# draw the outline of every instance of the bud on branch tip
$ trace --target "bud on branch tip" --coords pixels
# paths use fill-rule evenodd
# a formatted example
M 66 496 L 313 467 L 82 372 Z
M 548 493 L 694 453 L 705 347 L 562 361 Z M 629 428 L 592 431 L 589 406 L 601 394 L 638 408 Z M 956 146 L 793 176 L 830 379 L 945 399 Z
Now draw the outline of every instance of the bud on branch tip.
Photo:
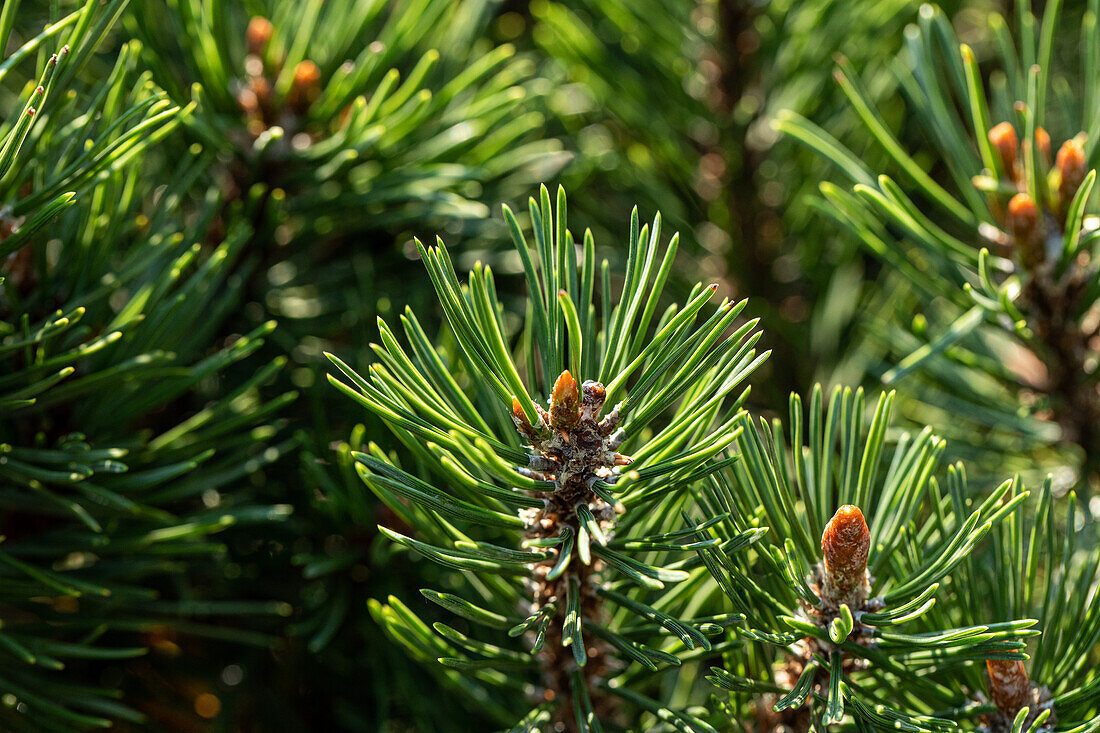
M 1007 717 L 1012 718 L 1030 701 L 1031 684 L 1022 661 L 1016 660 L 987 660 L 986 664 L 990 679 L 990 690 L 992 700 Z
M 826 526 L 821 541 L 825 572 L 823 593 L 838 605 L 847 602 L 854 592 L 858 592 L 864 584 L 870 545 L 870 532 L 861 510 L 854 505 L 844 505 L 839 508 Z

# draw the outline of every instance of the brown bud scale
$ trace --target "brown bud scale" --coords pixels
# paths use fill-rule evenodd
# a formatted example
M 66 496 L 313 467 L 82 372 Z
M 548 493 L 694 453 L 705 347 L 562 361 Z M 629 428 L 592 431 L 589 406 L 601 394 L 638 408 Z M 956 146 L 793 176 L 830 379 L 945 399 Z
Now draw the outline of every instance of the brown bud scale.
M 1013 126 L 1008 122 L 1001 122 L 989 131 L 988 137 L 999 156 L 1006 176 L 1013 181 L 1018 180 L 1016 164 L 1019 147 L 1019 142 L 1017 134 Z
M 1087 174 L 1087 163 L 1082 145 L 1076 138 L 1066 141 L 1058 151 L 1056 159 L 1056 168 L 1058 172 L 1059 186 L 1059 193 L 1063 207 L 1067 207 L 1077 191 Z
M 1030 704 L 1032 696 L 1032 688 L 1022 660 L 987 660 L 986 664 L 990 679 L 990 691 L 992 700 L 1003 714 L 1011 719 L 1024 707 Z
M 273 25 L 267 18 L 260 16 L 255 16 L 250 20 L 246 30 L 246 39 L 249 53 L 259 55 L 263 53 L 271 39 L 273 34 Z
M 869 587 L 867 568 L 870 545 L 870 532 L 861 510 L 854 505 L 844 505 L 838 509 L 826 526 L 822 536 L 821 545 L 824 569 L 821 591 L 822 600 L 834 607 L 846 604 L 853 609 L 860 609 L 867 598 Z

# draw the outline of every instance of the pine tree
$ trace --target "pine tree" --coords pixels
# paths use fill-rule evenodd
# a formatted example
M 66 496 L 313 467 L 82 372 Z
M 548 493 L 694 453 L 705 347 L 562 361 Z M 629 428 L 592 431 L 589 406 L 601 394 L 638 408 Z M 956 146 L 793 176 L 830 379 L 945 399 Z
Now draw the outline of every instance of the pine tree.
M 1024 1 L 1007 21 L 976 3 L 925 6 L 902 35 L 910 0 L 784 3 L 552 0 L 510 5 L 479 0 L 54 0 L 0 3 L 0 669 L 0 729 L 17 731 L 242 729 L 604 731 L 978 730 L 987 733 L 1100 732 L 1100 550 L 1096 544 L 1097 398 L 1094 180 L 1100 0 L 1066 9 L 1046 2 L 1040 19 Z M 560 174 L 590 230 L 573 235 L 563 187 L 490 219 L 490 207 Z M 853 181 L 800 206 L 801 191 L 835 168 Z M 782 422 L 769 408 L 813 381 L 863 384 L 792 394 Z M 844 49 L 832 87 L 824 59 Z M 635 204 L 666 212 L 644 225 Z M 819 228 L 823 211 L 845 226 Z M 880 62 L 904 47 L 894 70 Z

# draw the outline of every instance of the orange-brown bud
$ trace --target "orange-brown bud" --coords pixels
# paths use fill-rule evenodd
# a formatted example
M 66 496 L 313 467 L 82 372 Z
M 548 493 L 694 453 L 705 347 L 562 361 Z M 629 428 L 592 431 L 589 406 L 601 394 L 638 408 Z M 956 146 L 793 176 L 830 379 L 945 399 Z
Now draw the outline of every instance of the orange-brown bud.
M 867 577 L 866 570 L 870 546 L 870 532 L 860 508 L 852 505 L 844 505 L 839 508 L 826 526 L 822 536 L 821 547 L 824 559 L 823 598 L 837 605 L 847 602 L 854 611 L 865 600 Z
M 299 63 L 295 68 L 293 80 L 288 97 L 288 101 L 291 105 L 302 109 L 306 108 L 316 100 L 320 93 L 321 72 L 318 66 L 313 62 L 307 59 Z
M 1049 134 L 1043 127 L 1037 127 L 1035 131 L 1035 140 L 1039 151 L 1046 166 L 1051 165 L 1051 139 Z
M 1059 177 L 1059 192 L 1063 206 L 1068 206 L 1087 174 L 1087 164 L 1085 155 L 1082 145 L 1075 137 L 1064 143 L 1058 151 L 1056 159 L 1056 167 Z
M 1037 228 L 1039 220 L 1039 211 L 1037 206 L 1028 194 L 1020 193 L 1013 196 L 1008 205 L 1008 228 L 1013 232 L 1027 233 Z
M 1026 193 L 1019 193 L 1012 197 L 1008 205 L 1006 220 L 1006 228 L 1011 235 L 1020 252 L 1021 259 L 1025 266 L 1032 267 L 1041 263 L 1044 258 L 1042 247 L 1043 234 L 1040 209 Z
M 512 417 L 518 431 L 525 437 L 532 441 L 536 440 L 537 436 L 535 429 L 527 418 L 518 399 L 515 397 L 512 398 Z
M 598 417 L 606 399 L 606 390 L 603 384 L 599 382 L 591 380 L 586 380 L 581 387 L 582 396 L 581 415 L 581 419 L 586 420 L 594 420 Z
M 255 16 L 250 19 L 246 32 L 246 40 L 249 53 L 256 55 L 262 55 L 271 39 L 273 34 L 273 25 L 267 18 L 260 16 Z
M 299 63 L 295 69 L 294 84 L 303 87 L 317 86 L 320 82 L 321 75 L 319 67 L 312 61 L 307 59 Z
M 1001 122 L 992 128 L 988 134 L 988 138 L 999 156 L 1007 178 L 1014 181 L 1017 179 L 1016 170 L 1016 164 L 1019 146 L 1018 137 L 1014 127 L 1008 122 Z
M 562 430 L 569 430 L 577 424 L 579 418 L 580 392 L 576 381 L 568 369 L 559 374 L 552 391 L 550 402 L 550 417 L 551 427 Z
M 1031 703 L 1031 684 L 1022 661 L 1016 660 L 986 660 L 987 668 L 990 679 L 990 691 L 992 700 L 1004 715 L 1011 719 L 1024 707 Z

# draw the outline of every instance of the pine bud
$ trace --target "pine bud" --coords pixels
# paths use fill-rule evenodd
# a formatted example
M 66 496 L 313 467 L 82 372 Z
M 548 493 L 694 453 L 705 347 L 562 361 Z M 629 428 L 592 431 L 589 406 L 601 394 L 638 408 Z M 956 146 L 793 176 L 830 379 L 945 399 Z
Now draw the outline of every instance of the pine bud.
M 1032 267 L 1039 264 L 1043 261 L 1042 242 L 1043 236 L 1041 222 L 1041 214 L 1037 205 L 1026 193 L 1018 193 L 1009 201 L 1006 219 L 1006 227 L 1020 251 L 1020 256 L 1025 266 Z
M 576 426 L 579 417 L 580 397 L 579 389 L 576 381 L 569 371 L 565 370 L 559 376 L 554 385 L 550 400 L 550 417 L 551 427 L 561 430 L 568 430 Z
M 1006 176 L 1013 181 L 1017 180 L 1016 169 L 1016 164 L 1019 146 L 1018 138 L 1014 127 L 1008 122 L 1001 122 L 992 128 L 987 136 L 999 155 Z
M 1075 137 L 1064 143 L 1058 151 L 1056 159 L 1056 167 L 1059 177 L 1059 192 L 1063 206 L 1067 206 L 1079 188 L 1087 173 L 1087 164 L 1082 145 Z
M 537 433 L 523 411 L 519 401 L 516 397 L 512 397 L 512 417 L 518 431 L 529 440 L 533 441 L 537 441 Z
M 1031 693 L 1031 684 L 1022 661 L 1016 660 L 986 660 L 987 668 L 990 679 L 990 691 L 992 700 L 1004 715 L 1011 719 L 1015 717 L 1019 710 L 1030 703 Z
M 582 396 L 581 413 L 581 419 L 587 421 L 595 421 L 598 417 L 605 401 L 606 397 L 606 391 L 604 385 L 599 382 L 591 380 L 586 380 L 581 387 Z
M 246 39 L 249 52 L 254 55 L 262 55 L 271 39 L 273 34 L 273 25 L 267 18 L 260 16 L 253 16 L 249 22 L 246 32 Z
M 1037 127 L 1035 131 L 1035 141 L 1044 163 L 1049 167 L 1051 160 L 1051 139 L 1049 134 L 1043 127 Z
M 314 62 L 307 59 L 299 63 L 295 68 L 292 84 L 288 96 L 288 101 L 290 105 L 303 110 L 315 101 L 320 93 L 321 73 L 319 68 Z
M 870 545 L 870 532 L 860 508 L 852 505 L 844 505 L 839 508 L 826 526 L 821 541 L 825 572 L 822 593 L 824 598 L 838 605 L 846 603 L 852 608 L 859 608 L 865 599 L 866 570 Z

